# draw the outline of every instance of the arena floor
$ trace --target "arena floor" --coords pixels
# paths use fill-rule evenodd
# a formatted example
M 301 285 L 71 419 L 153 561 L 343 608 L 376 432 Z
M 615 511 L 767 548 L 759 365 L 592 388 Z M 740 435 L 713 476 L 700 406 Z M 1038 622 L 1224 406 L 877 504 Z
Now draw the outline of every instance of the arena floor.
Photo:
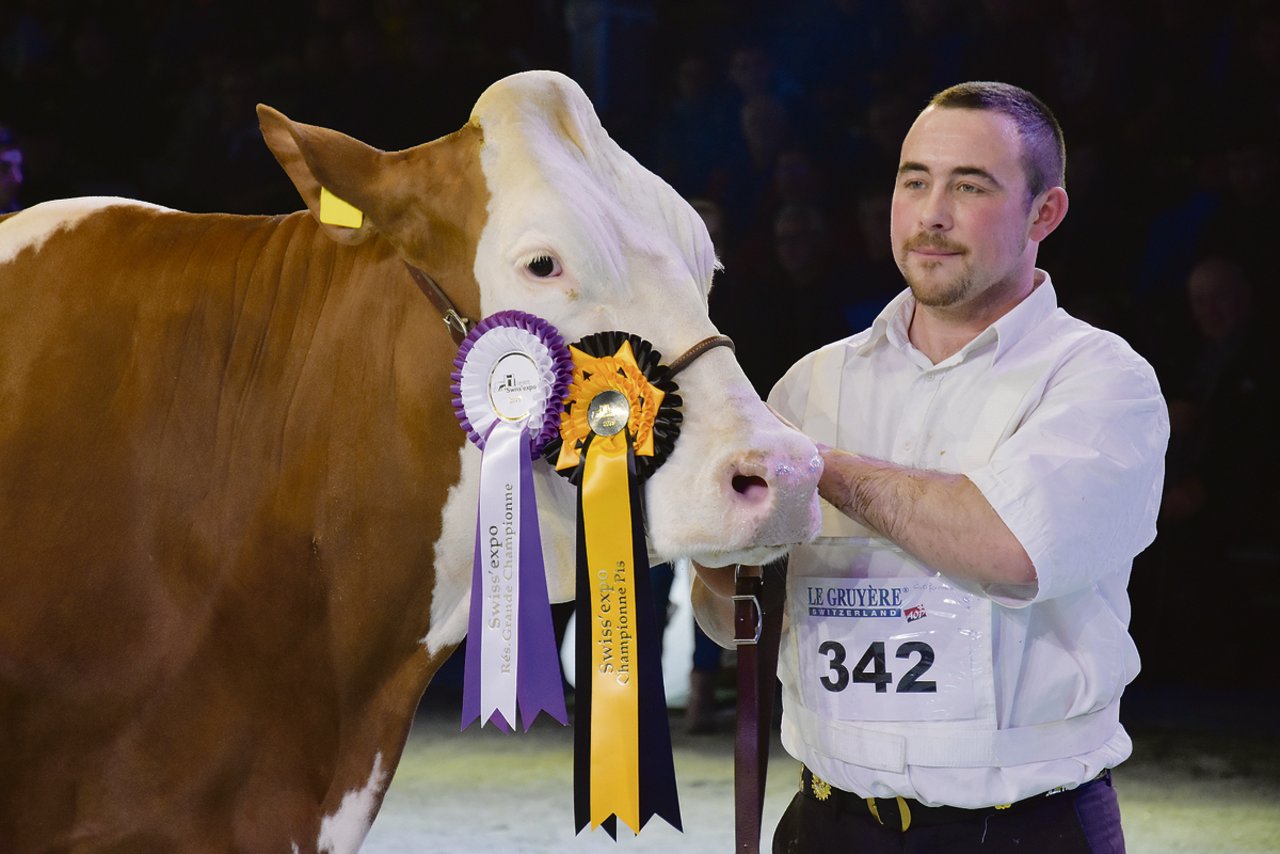
M 571 730 L 541 720 L 528 735 L 506 736 L 489 728 L 458 733 L 458 700 L 428 692 L 391 790 L 362 850 L 366 854 L 519 854 L 539 852 L 729 852 L 733 850 L 731 714 L 726 710 L 724 733 L 696 737 L 683 734 L 678 713 L 673 713 L 675 760 L 686 832 L 678 833 L 657 818 L 636 838 L 623 829 L 616 844 L 601 831 L 573 835 L 571 784 Z M 1130 854 L 1273 854 L 1280 851 L 1280 710 L 1273 697 L 1247 696 L 1224 697 L 1203 689 L 1141 691 L 1135 685 L 1126 696 L 1125 721 L 1135 739 L 1135 756 L 1115 774 Z M 797 782 L 799 766 L 774 743 L 764 823 L 770 833 Z

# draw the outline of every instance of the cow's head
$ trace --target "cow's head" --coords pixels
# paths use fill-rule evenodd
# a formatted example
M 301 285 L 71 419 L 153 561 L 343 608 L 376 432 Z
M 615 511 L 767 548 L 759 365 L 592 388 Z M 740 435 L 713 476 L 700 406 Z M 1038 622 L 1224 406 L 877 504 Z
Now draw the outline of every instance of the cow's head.
M 320 185 L 365 212 L 361 228 L 325 226 L 336 240 L 352 243 L 380 233 L 410 263 L 426 270 L 455 296 L 478 287 L 480 316 L 513 307 L 547 318 L 569 342 L 594 332 L 623 329 L 651 341 L 668 362 L 716 331 L 707 314 L 707 298 L 717 259 L 700 217 L 672 188 L 637 163 L 606 134 L 584 92 L 568 78 L 552 72 L 528 72 L 498 81 L 479 98 L 469 123 L 456 134 L 402 152 L 380 152 L 339 133 L 292 122 L 269 108 L 259 108 L 264 135 L 315 215 L 319 212 Z M 646 483 L 650 550 L 660 558 L 689 556 L 711 566 L 770 560 L 816 533 L 818 512 L 816 485 L 822 463 L 811 441 L 781 423 L 759 400 L 728 348 L 705 353 L 678 377 L 685 410 L 682 431 L 670 458 Z M 573 520 L 572 487 L 540 465 L 539 496 L 549 547 L 571 553 Z M 565 578 L 552 580 L 552 596 L 569 595 L 573 560 L 551 562 L 565 568 Z

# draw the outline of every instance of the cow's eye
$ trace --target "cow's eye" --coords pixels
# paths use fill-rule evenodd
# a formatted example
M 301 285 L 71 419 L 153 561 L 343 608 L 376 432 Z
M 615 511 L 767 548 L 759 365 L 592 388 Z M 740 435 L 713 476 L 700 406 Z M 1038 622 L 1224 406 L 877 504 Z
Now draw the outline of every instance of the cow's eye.
M 558 276 L 561 272 L 561 267 L 558 261 L 550 255 L 540 255 L 530 260 L 526 265 L 526 269 L 534 276 L 538 278 L 547 278 Z

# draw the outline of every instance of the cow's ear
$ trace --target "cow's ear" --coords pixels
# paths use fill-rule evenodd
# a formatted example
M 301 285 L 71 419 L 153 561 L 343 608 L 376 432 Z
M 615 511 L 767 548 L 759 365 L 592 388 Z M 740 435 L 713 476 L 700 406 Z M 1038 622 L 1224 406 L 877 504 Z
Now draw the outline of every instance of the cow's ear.
M 342 133 L 324 128 L 295 122 L 271 107 L 259 103 L 256 109 L 265 142 L 294 184 L 311 213 L 330 237 L 341 243 L 354 244 L 365 240 L 374 230 L 367 208 L 376 203 L 382 152 Z

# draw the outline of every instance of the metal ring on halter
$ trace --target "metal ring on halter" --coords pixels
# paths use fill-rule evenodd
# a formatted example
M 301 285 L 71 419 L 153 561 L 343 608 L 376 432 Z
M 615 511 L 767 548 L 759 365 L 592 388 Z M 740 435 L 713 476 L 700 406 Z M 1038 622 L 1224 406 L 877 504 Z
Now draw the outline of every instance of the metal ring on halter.
M 720 334 L 707 337 L 693 345 L 680 356 L 667 365 L 669 376 L 674 376 L 687 367 L 695 360 L 709 350 L 719 347 L 728 347 L 732 352 L 736 349 L 732 339 L 725 335 Z
M 471 321 L 453 308 L 449 308 L 443 315 L 443 321 L 454 340 L 458 340 L 460 335 L 464 339 L 470 330 L 471 325 Z

